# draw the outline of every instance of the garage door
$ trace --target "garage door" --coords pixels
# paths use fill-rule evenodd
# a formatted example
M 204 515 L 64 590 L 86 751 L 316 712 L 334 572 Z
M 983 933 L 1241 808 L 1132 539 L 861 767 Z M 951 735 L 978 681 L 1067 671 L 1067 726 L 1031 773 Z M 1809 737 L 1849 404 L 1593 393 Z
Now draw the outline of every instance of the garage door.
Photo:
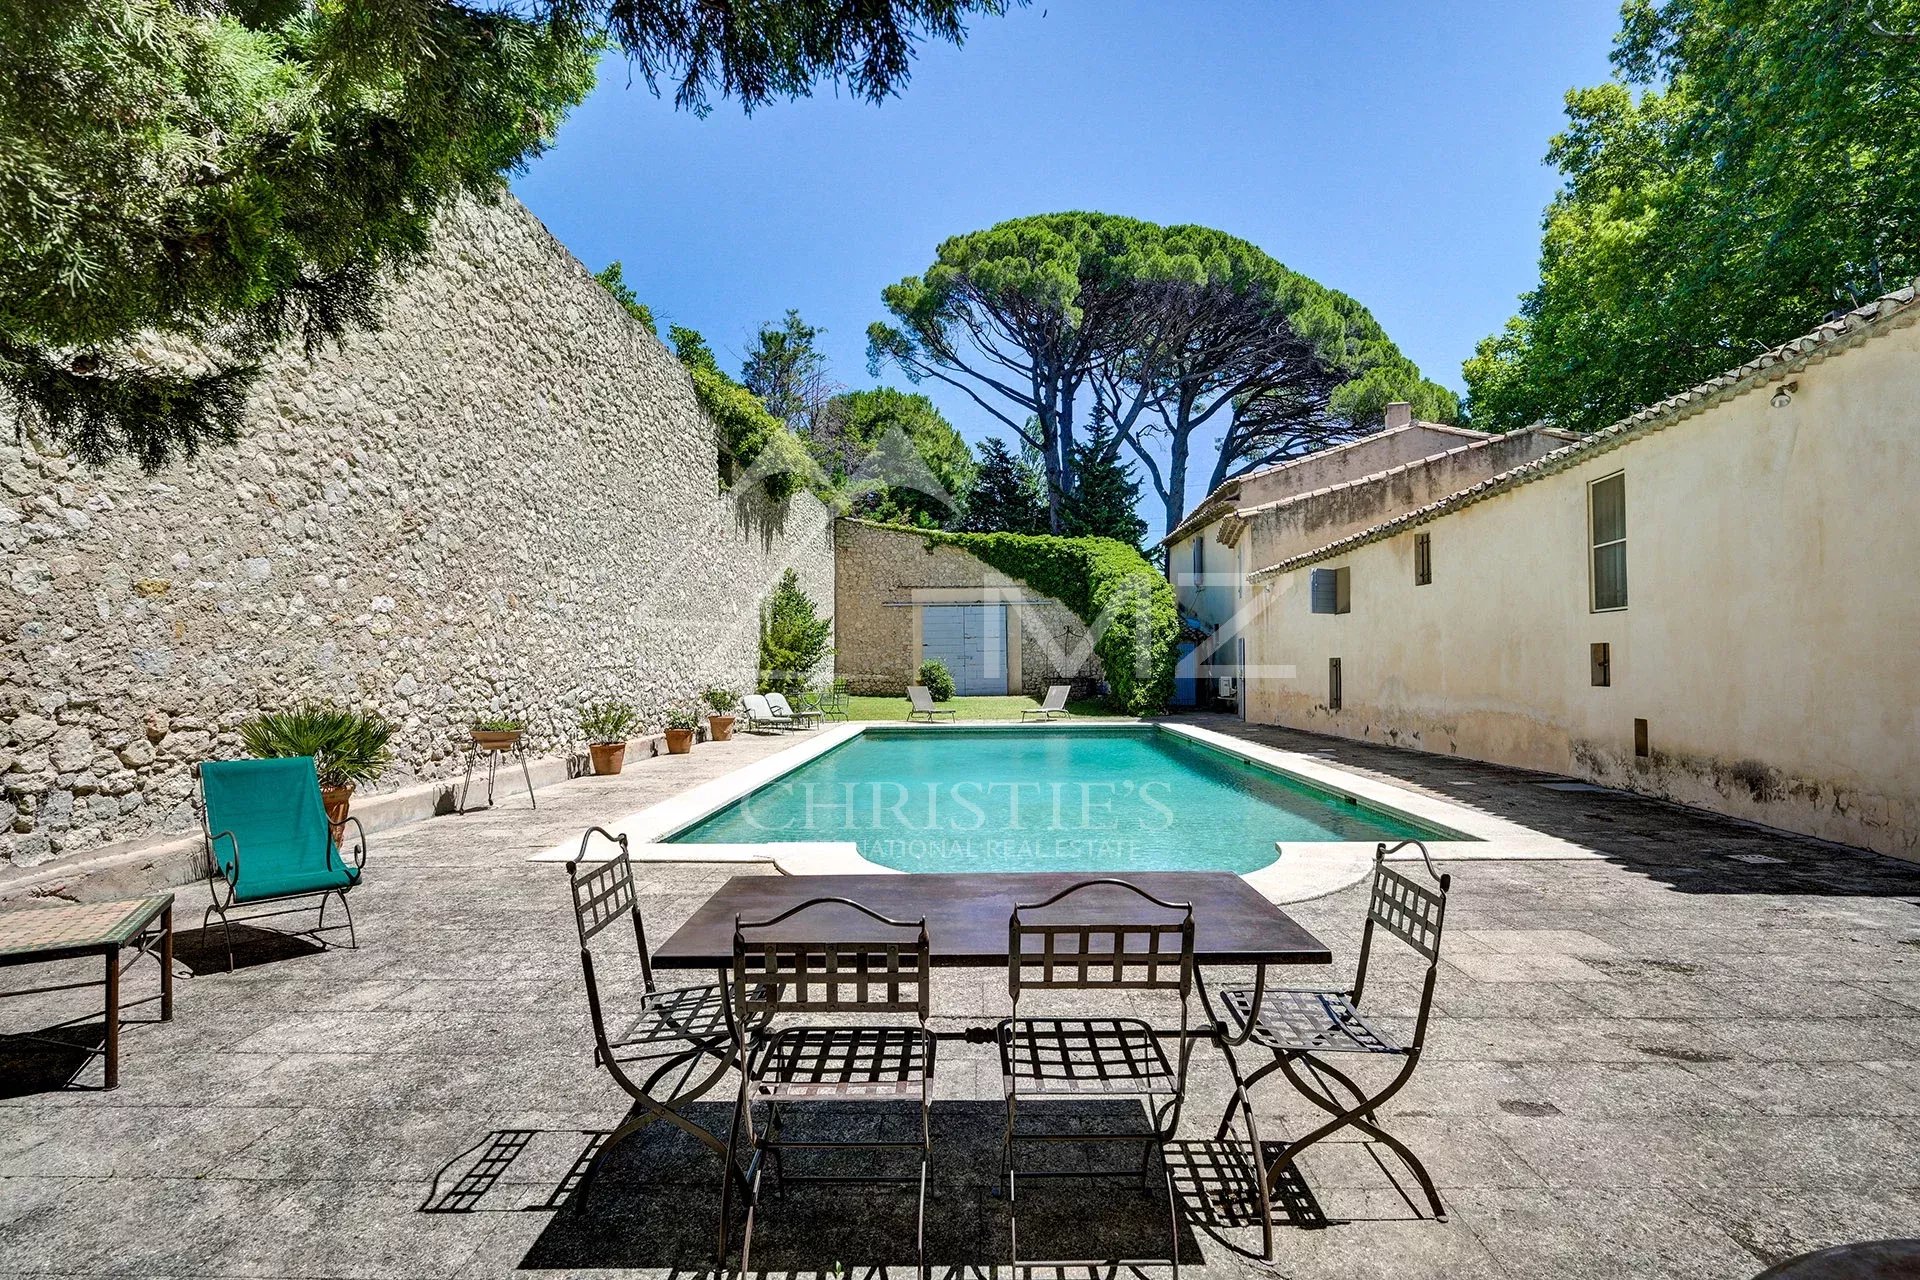
M 954 677 L 957 693 L 965 695 L 1007 694 L 1007 607 L 1003 605 L 941 605 L 923 607 L 922 661 L 941 660 Z

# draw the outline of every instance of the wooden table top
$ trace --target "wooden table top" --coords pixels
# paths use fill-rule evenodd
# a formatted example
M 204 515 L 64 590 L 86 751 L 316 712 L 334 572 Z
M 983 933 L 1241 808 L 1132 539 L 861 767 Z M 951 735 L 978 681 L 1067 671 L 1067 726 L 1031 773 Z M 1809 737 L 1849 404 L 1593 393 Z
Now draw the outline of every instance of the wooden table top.
M 730 966 L 736 916 L 750 922 L 767 919 L 814 897 L 845 897 L 898 921 L 927 920 L 932 964 L 942 967 L 1003 967 L 1008 961 L 1010 915 L 1016 904 L 1037 903 L 1070 886 L 1099 877 L 1088 873 L 989 873 L 784 876 L 739 876 L 726 881 L 652 956 L 654 966 L 664 969 L 720 969 Z M 1120 877 L 1163 900 L 1193 905 L 1196 964 L 1326 964 L 1332 959 L 1326 946 L 1234 873 L 1141 872 Z M 1165 913 L 1122 889 L 1083 892 L 1047 912 L 1049 923 L 1166 919 Z M 874 922 L 847 909 L 828 906 L 804 913 L 793 921 L 792 938 L 828 942 L 843 928 L 852 940 L 874 938 Z
M 94 953 L 124 945 L 137 937 L 174 902 L 172 893 L 139 899 L 22 908 L 0 912 L 0 962 L 53 959 Z

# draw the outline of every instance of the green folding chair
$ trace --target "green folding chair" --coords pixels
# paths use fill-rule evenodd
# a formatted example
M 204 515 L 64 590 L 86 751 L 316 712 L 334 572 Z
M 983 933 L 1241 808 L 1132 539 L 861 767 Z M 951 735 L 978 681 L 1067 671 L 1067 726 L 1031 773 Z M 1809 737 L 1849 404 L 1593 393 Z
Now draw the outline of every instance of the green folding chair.
M 319 919 L 312 934 L 324 933 L 327 898 L 337 896 L 346 915 L 350 946 L 358 946 L 345 894 L 360 883 L 365 853 L 365 830 L 356 818 L 348 817 L 358 836 L 350 865 L 344 860 L 325 811 L 312 757 L 207 761 L 197 766 L 207 858 L 206 870 L 212 903 L 203 916 L 203 934 L 216 914 L 222 921 L 231 972 L 233 965 L 231 924 L 319 909 Z M 236 916 L 235 911 L 258 906 L 273 908 Z M 313 898 L 319 902 L 295 906 L 282 905 Z

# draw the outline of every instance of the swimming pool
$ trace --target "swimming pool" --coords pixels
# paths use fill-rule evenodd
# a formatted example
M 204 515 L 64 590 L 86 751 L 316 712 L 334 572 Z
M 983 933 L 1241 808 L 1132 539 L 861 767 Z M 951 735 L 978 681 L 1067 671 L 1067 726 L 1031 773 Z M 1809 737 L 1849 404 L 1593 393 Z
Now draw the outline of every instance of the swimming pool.
M 1470 837 L 1373 806 L 1151 725 L 1054 727 L 871 727 L 664 839 L 669 843 L 748 844 L 848 841 L 873 864 L 908 872 L 1039 870 L 1214 870 L 1248 873 L 1275 861 L 1275 843 L 1462 840 Z

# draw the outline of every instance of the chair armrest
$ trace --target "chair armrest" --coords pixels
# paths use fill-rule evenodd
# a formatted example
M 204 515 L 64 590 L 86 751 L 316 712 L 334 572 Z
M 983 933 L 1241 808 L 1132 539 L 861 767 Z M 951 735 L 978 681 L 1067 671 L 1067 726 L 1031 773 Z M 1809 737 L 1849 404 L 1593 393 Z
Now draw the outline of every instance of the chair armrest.
M 357 816 L 349 815 L 341 825 L 351 824 L 357 834 L 354 850 L 353 864 L 356 871 L 363 869 L 365 856 L 367 839 L 364 827 Z
M 230 831 L 209 834 L 208 839 L 209 878 L 216 876 L 226 879 L 230 886 L 237 887 L 240 874 L 240 854 L 236 835 Z M 223 838 L 228 841 L 232 849 L 232 873 L 229 877 L 221 868 L 219 863 L 213 852 L 214 843 Z

